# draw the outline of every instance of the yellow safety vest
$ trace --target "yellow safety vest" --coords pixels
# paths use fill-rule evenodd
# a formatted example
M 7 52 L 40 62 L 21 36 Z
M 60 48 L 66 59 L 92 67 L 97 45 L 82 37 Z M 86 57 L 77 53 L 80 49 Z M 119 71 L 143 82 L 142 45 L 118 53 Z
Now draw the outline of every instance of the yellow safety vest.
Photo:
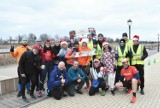
M 97 46 L 97 53 L 95 54 L 97 54 L 96 58 L 100 59 L 102 55 L 102 50 L 99 44 Z
M 120 48 L 120 47 L 119 45 L 117 51 L 118 49 L 118 55 L 117 66 L 122 66 L 122 60 L 125 58 L 129 61 L 129 57 L 126 58 L 126 54 L 128 53 L 129 47 L 130 46 L 125 45 L 124 53 L 123 54 Z M 129 63 L 130 62 L 128 62 L 128 63 Z
M 89 41 L 87 45 L 90 49 L 94 51 L 93 45 L 93 41 L 91 41 L 93 40 Z M 91 57 L 91 60 L 93 60 L 93 57 Z
M 133 55 L 131 63 L 133 65 L 140 64 L 144 65 L 144 60 L 139 60 L 139 57 L 140 59 L 143 55 L 143 50 L 145 48 L 141 45 L 139 45 L 137 49 L 137 50 L 136 54 L 133 49 L 133 45 L 131 48 L 132 54 Z

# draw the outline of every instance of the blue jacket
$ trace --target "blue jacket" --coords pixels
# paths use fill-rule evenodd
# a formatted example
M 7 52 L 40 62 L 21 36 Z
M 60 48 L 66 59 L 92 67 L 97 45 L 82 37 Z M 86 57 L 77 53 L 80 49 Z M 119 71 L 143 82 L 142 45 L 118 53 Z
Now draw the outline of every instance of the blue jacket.
M 68 74 L 69 80 L 69 81 L 73 82 L 71 81 L 76 81 L 78 78 L 78 74 L 81 75 L 81 80 L 83 80 L 83 82 L 86 78 L 86 76 L 84 72 L 79 68 L 76 70 L 73 69 L 73 67 L 70 67 L 67 74 Z
M 50 77 L 47 82 L 48 89 L 51 91 L 55 89 L 57 87 L 61 86 L 61 79 L 62 77 L 66 80 L 65 81 L 64 85 L 68 84 L 69 80 L 67 75 L 67 71 L 66 70 L 62 70 L 62 71 L 57 67 L 59 66 L 55 66 L 54 68 L 55 69 L 51 71 L 50 76 Z

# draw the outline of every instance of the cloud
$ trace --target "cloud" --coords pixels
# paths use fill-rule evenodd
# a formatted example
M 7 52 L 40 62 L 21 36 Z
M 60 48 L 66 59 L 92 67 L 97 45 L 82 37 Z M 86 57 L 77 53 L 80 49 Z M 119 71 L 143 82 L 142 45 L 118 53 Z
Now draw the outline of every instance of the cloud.
M 127 21 L 128 19 L 132 19 L 133 23 L 132 24 L 132 32 L 131 30 L 132 35 L 137 34 L 141 36 L 143 40 L 150 40 L 150 37 L 153 36 L 152 40 L 157 40 L 157 35 L 159 31 L 160 25 L 160 16 L 159 12 L 160 8 L 158 4 L 160 3 L 158 0 L 149 1 L 143 0 L 140 3 L 136 0 L 123 0 L 119 1 L 115 0 L 109 1 L 111 0 L 78 0 L 80 1 L 74 0 L 36 0 L 32 1 L 30 0 L 1 0 L 0 9 L 0 37 L 5 36 L 12 36 L 14 37 L 20 34 L 27 34 L 31 32 L 37 35 L 41 35 L 39 34 L 45 33 L 49 34 L 53 36 L 56 34 L 64 35 L 68 35 L 69 30 L 75 29 L 76 31 L 83 29 L 87 30 L 88 27 L 95 27 L 98 33 L 102 33 L 113 38 L 120 37 L 123 32 L 128 32 L 128 28 Z

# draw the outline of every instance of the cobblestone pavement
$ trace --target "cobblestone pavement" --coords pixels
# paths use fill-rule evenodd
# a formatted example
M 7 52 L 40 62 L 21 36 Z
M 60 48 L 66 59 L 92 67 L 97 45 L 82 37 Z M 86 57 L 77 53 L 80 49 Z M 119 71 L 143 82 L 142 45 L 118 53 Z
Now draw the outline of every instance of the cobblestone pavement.
M 31 108 L 53 108 L 51 107 L 60 108 L 86 108 L 133 108 L 160 108 L 160 72 L 159 74 L 160 66 L 160 53 L 158 53 L 154 55 L 149 57 L 145 60 L 145 87 L 144 92 L 145 90 L 145 95 L 141 95 L 138 90 L 137 95 L 137 102 L 133 104 L 131 103 L 130 102 L 132 95 L 127 95 L 121 90 L 117 90 L 115 96 L 113 96 L 107 91 L 106 95 L 104 96 L 100 96 L 100 93 L 99 93 L 94 96 L 89 96 L 85 89 L 82 90 L 85 92 L 83 95 L 76 94 L 74 97 L 65 97 L 60 100 L 56 100 L 53 98 L 49 98 L 44 95 L 43 96 L 42 98 L 39 98 L 35 101 L 29 98 L 31 97 L 27 95 L 28 99 L 29 99 L 30 103 L 27 104 L 23 102 L 21 98 L 17 98 L 16 96 L 17 92 L 1 96 L 0 97 L 0 108 L 14 108 L 18 107 Z

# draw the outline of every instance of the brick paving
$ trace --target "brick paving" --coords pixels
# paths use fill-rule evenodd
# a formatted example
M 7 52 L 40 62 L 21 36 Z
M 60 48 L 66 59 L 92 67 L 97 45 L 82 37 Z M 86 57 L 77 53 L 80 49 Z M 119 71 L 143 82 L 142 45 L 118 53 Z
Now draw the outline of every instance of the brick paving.
M 160 53 L 158 53 L 154 55 L 149 57 L 145 60 L 145 87 L 144 92 L 145 90 L 145 95 L 141 95 L 138 90 L 137 95 L 137 102 L 133 104 L 131 103 L 130 102 L 132 95 L 127 95 L 121 90 L 117 90 L 115 96 L 113 96 L 107 91 L 106 95 L 104 96 L 100 96 L 100 93 L 99 93 L 94 96 L 89 96 L 85 89 L 82 90 L 85 92 L 83 95 L 76 94 L 74 97 L 67 96 L 69 97 L 65 97 L 60 100 L 56 100 L 53 98 L 49 98 L 44 95 L 43 96 L 42 98 L 39 98 L 35 101 L 31 100 L 28 94 L 27 96 L 29 100 L 31 102 L 27 104 L 22 101 L 21 98 L 17 98 L 16 96 L 17 92 L 11 93 L 6 95 L 0 96 L 0 108 L 13 108 L 17 107 L 30 108 L 47 108 L 51 107 L 60 108 L 86 108 L 131 108 L 160 108 L 160 84 L 159 86 L 160 80 L 160 72 L 159 74 L 160 66 L 159 68 L 160 64 L 159 62 L 160 60 Z M 148 61 L 150 60 L 150 65 L 148 65 Z M 155 61 L 154 59 L 156 59 L 156 63 Z

